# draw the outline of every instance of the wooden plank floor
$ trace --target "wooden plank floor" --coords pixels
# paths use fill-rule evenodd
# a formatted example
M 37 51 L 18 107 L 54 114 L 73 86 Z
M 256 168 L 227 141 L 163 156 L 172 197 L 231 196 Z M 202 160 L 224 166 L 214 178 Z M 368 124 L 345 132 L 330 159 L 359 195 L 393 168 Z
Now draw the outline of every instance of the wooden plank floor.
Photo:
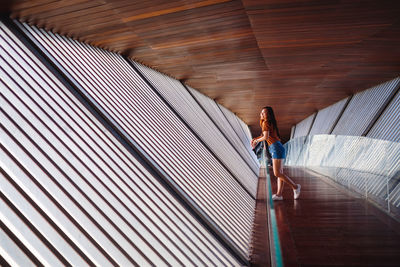
M 271 263 L 270 256 L 269 235 L 268 230 L 267 207 L 266 177 L 265 170 L 261 168 L 258 182 L 258 186 L 256 198 L 256 204 L 254 220 L 252 236 L 251 244 L 250 261 L 250 265 L 253 267 L 270 266 Z
M 283 195 L 284 201 L 274 201 L 280 236 L 284 266 L 400 266 L 400 224 L 364 200 L 353 196 L 339 187 L 334 185 L 313 173 L 300 168 L 289 168 L 284 171 L 297 183 L 302 184 L 302 193 L 298 200 L 293 200 L 293 191 L 286 185 Z M 272 175 L 272 181 L 273 192 L 276 192 L 276 178 Z

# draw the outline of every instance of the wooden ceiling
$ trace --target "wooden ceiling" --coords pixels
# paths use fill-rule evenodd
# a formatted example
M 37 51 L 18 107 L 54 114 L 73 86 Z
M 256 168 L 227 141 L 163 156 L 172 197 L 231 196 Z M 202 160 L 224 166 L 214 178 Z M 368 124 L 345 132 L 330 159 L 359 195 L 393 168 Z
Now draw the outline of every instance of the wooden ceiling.
M 281 134 L 285 141 L 289 137 L 291 126 L 315 112 L 349 95 L 399 76 L 400 70 L 400 1 L 370 0 L 363 1 L 347 0 L 322 0 L 318 1 L 292 0 L 180 0 L 148 0 L 10 0 L 2 4 L 1 10 L 16 18 L 70 37 L 126 55 L 144 64 L 180 80 L 209 96 L 233 111 L 251 126 L 254 135 L 259 132 L 258 122 L 260 109 L 267 105 L 273 106 L 278 120 Z

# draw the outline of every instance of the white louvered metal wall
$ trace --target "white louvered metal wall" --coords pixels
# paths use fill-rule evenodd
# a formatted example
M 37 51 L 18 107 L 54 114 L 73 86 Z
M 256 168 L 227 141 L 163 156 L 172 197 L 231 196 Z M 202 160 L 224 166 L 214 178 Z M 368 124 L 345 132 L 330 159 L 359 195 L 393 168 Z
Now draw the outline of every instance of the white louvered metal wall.
M 294 124 L 291 128 L 290 139 L 294 138 L 296 126 Z
M 192 88 L 188 87 L 189 90 L 193 96 L 203 107 L 208 114 L 212 119 L 218 126 L 218 127 L 231 142 L 240 152 L 243 155 L 248 154 L 251 149 L 250 143 L 243 143 L 231 125 L 227 120 L 225 115 L 223 114 L 219 105 L 215 101 Z M 254 153 L 250 153 L 253 158 L 253 162 L 258 162 L 256 157 L 255 157 Z
M 232 171 L 234 175 L 247 189 L 254 196 L 257 189 L 258 172 L 259 166 L 253 160 L 249 153 L 239 154 L 236 149 L 222 133 L 184 86 L 178 81 L 137 63 L 132 63 L 136 65 L 139 69 L 154 86 L 158 91 L 192 128 L 212 150 L 225 165 Z M 250 142 L 246 140 L 248 144 Z
M 382 139 L 396 142 L 400 142 L 400 91 L 399 91 L 379 118 L 373 126 L 369 133 L 366 135 L 369 137 L 378 139 Z M 400 85 L 400 78 L 398 78 L 395 80 L 397 84 L 397 89 Z
M 251 149 L 252 149 L 250 144 L 251 138 L 249 138 L 249 135 L 244 133 L 241 125 L 239 121 L 240 119 L 232 112 L 220 104 L 218 104 L 219 107 L 222 112 L 232 128 L 241 141 L 241 143 L 246 145 L 247 151 L 251 151 Z M 252 157 L 253 156 L 255 154 L 251 153 Z
M 388 99 L 396 88 L 398 80 L 395 79 L 354 95 L 334 129 L 332 134 L 341 135 L 347 135 L 360 136 L 364 133 L 383 105 Z
M 317 134 L 325 134 L 346 135 L 359 136 L 365 134 L 369 137 L 394 141 L 398 141 L 400 137 L 398 125 L 399 117 L 399 94 L 398 92 L 400 84 L 400 77 L 394 79 L 356 94 L 350 99 L 346 98 L 328 107 L 318 111 L 314 122 L 309 134 L 311 136 Z M 307 134 L 307 130 L 312 120 L 312 115 L 295 125 L 294 136 L 292 131 L 292 138 L 303 136 Z
M 247 257 L 255 200 L 172 111 L 121 56 L 25 25 L 19 25 L 39 46 L 44 47 L 54 64 L 63 71 L 67 81 L 55 75 L 1 22 L 0 115 L 0 146 L 1 232 L 1 257 L 10 264 L 23 266 L 42 265 L 54 266 L 63 265 L 84 266 L 88 265 L 107 266 L 113 265 L 128 266 L 239 266 Z M 80 90 L 84 97 L 76 93 L 76 89 Z M 89 105 L 84 102 L 88 100 L 93 102 Z
M 236 115 L 236 118 L 240 126 L 244 133 L 242 138 L 241 138 L 246 145 L 246 142 L 250 143 L 251 139 L 252 141 L 252 135 L 249 126 L 242 120 L 238 117 Z M 249 148 L 251 147 L 250 145 Z
M 338 120 L 340 115 L 344 108 L 348 100 L 348 98 L 346 98 L 328 107 L 318 111 L 318 112 L 311 130 L 309 134 L 309 135 L 320 134 L 330 134 L 333 129 L 334 123 Z
M 294 138 L 284 145 L 288 150 L 287 165 L 298 166 L 304 166 L 331 178 L 338 183 L 376 203 L 383 209 L 400 217 L 400 114 L 400 77 L 392 80 L 359 93 L 353 96 L 350 101 L 344 99 L 329 107 L 318 112 L 314 125 L 307 138 Z M 326 130 L 332 127 L 338 116 L 341 116 L 332 135 L 322 135 L 330 132 Z
M 65 71 L 73 77 L 86 93 L 88 93 L 115 122 L 129 138 L 141 148 L 166 174 L 173 186 L 183 194 L 207 219 L 245 257 L 248 253 L 254 203 L 254 199 L 239 185 L 231 175 L 201 143 L 198 139 L 166 105 L 121 56 L 68 39 L 24 24 L 24 28 L 52 55 L 57 62 L 65 67 Z
M 302 137 L 303 136 L 307 136 L 313 123 L 314 118 L 316 114 L 314 113 L 302 121 L 297 124 L 296 127 L 294 135 L 294 138 Z

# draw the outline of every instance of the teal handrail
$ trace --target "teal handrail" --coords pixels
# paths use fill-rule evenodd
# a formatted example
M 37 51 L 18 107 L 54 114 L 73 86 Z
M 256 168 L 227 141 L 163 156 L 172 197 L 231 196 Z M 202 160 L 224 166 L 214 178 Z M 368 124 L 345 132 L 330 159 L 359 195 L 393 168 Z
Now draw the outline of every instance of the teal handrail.
M 271 183 L 266 156 L 266 150 L 265 152 L 266 147 L 264 146 L 262 162 L 265 168 L 266 173 L 267 187 L 267 199 L 268 197 L 267 205 L 267 209 L 269 232 L 270 240 L 270 244 L 271 266 L 283 267 L 283 262 L 279 234 L 277 224 L 276 215 L 274 207 L 274 203 L 272 199 L 272 194 Z

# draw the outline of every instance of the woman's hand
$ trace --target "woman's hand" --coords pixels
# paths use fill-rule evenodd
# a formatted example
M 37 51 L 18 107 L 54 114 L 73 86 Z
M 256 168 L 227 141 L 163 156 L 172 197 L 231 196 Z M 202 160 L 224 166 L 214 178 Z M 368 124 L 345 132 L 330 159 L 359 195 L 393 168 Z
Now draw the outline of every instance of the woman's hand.
M 253 149 L 256 145 L 257 143 L 257 138 L 255 138 L 251 140 L 251 145 Z

